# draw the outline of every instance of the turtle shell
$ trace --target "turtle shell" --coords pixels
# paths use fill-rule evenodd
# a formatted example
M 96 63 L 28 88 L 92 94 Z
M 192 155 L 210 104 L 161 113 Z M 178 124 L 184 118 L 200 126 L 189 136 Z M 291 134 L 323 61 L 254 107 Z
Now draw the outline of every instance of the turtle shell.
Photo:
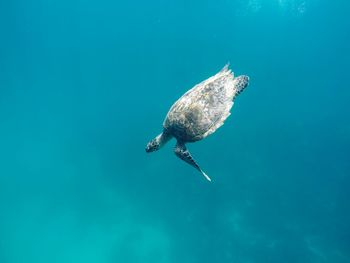
M 198 84 L 188 91 L 172 105 L 164 121 L 163 125 L 164 129 L 183 142 L 192 142 L 200 140 L 215 132 L 224 122 L 230 114 L 230 110 L 233 105 L 233 99 L 236 93 L 233 73 L 226 65 L 220 72 Z

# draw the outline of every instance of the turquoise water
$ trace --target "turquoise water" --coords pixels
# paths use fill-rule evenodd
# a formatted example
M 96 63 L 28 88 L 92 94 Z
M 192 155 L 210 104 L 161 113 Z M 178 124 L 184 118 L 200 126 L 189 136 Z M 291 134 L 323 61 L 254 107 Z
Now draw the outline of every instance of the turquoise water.
M 210 263 L 215 262 L 260 263 L 264 262 L 337 263 L 350 262 L 350 152 L 349 89 L 350 33 L 349 4 L 345 1 L 307 0 L 131 1 L 35 1 L 14 0 L 0 2 L 0 263 L 78 262 L 121 263 Z M 188 146 L 197 161 L 213 180 L 210 184 L 194 169 L 173 155 L 174 140 L 157 153 L 146 154 L 144 149 L 147 142 L 159 133 L 165 114 L 174 101 L 192 86 L 217 72 L 228 61 L 236 75 L 245 74 L 250 75 L 250 85 L 237 99 L 231 115 L 223 127 L 207 139 Z

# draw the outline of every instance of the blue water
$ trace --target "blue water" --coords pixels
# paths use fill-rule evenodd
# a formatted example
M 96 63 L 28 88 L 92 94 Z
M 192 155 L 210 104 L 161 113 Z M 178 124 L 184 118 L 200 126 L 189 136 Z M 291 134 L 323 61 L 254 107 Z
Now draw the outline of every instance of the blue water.
M 91 263 L 198 263 L 264 263 L 296 262 L 305 263 L 350 263 L 350 110 L 349 103 L 350 21 L 349 17 L 350 5 L 347 1 L 307 0 L 131 1 L 94 0 L 80 1 L 75 0 L 49 1 L 12 0 L 0 2 L 0 263 Z M 222 128 L 206 139 L 188 146 L 197 161 L 213 180 L 210 184 L 194 169 L 173 155 L 174 140 L 157 153 L 145 154 L 145 144 L 161 131 L 164 117 L 172 103 L 192 86 L 220 70 L 228 61 L 236 75 L 245 74 L 250 75 L 250 85 L 237 99 L 231 115 Z

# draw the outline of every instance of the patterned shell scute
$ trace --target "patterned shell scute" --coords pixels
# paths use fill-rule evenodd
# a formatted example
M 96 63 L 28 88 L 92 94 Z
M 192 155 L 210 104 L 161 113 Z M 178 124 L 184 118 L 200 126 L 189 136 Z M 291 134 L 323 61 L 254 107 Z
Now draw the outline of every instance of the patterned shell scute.
M 164 128 L 173 134 L 177 138 L 187 142 L 192 142 L 200 140 L 215 132 L 224 122 L 226 118 L 230 115 L 230 110 L 233 105 L 233 98 L 235 94 L 234 77 L 227 65 L 220 72 L 206 80 L 198 84 L 183 95 L 180 99 L 175 102 L 169 111 L 163 124 Z

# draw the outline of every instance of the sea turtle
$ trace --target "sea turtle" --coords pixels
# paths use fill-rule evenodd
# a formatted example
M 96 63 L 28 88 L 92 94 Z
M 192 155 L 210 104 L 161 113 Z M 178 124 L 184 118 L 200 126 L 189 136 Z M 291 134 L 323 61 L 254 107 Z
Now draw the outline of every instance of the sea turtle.
M 229 115 L 235 99 L 248 85 L 249 80 L 248 76 L 239 76 L 235 78 L 233 73 L 227 64 L 218 73 L 196 85 L 175 102 L 170 109 L 163 123 L 163 132 L 147 144 L 146 148 L 146 152 L 152 152 L 157 150 L 173 137 L 175 137 L 177 141 L 175 149 L 175 153 L 178 157 L 196 168 L 207 180 L 212 181 L 202 170 L 192 157 L 185 144 L 191 142 L 195 142 L 200 140 L 215 132 L 224 122 Z

